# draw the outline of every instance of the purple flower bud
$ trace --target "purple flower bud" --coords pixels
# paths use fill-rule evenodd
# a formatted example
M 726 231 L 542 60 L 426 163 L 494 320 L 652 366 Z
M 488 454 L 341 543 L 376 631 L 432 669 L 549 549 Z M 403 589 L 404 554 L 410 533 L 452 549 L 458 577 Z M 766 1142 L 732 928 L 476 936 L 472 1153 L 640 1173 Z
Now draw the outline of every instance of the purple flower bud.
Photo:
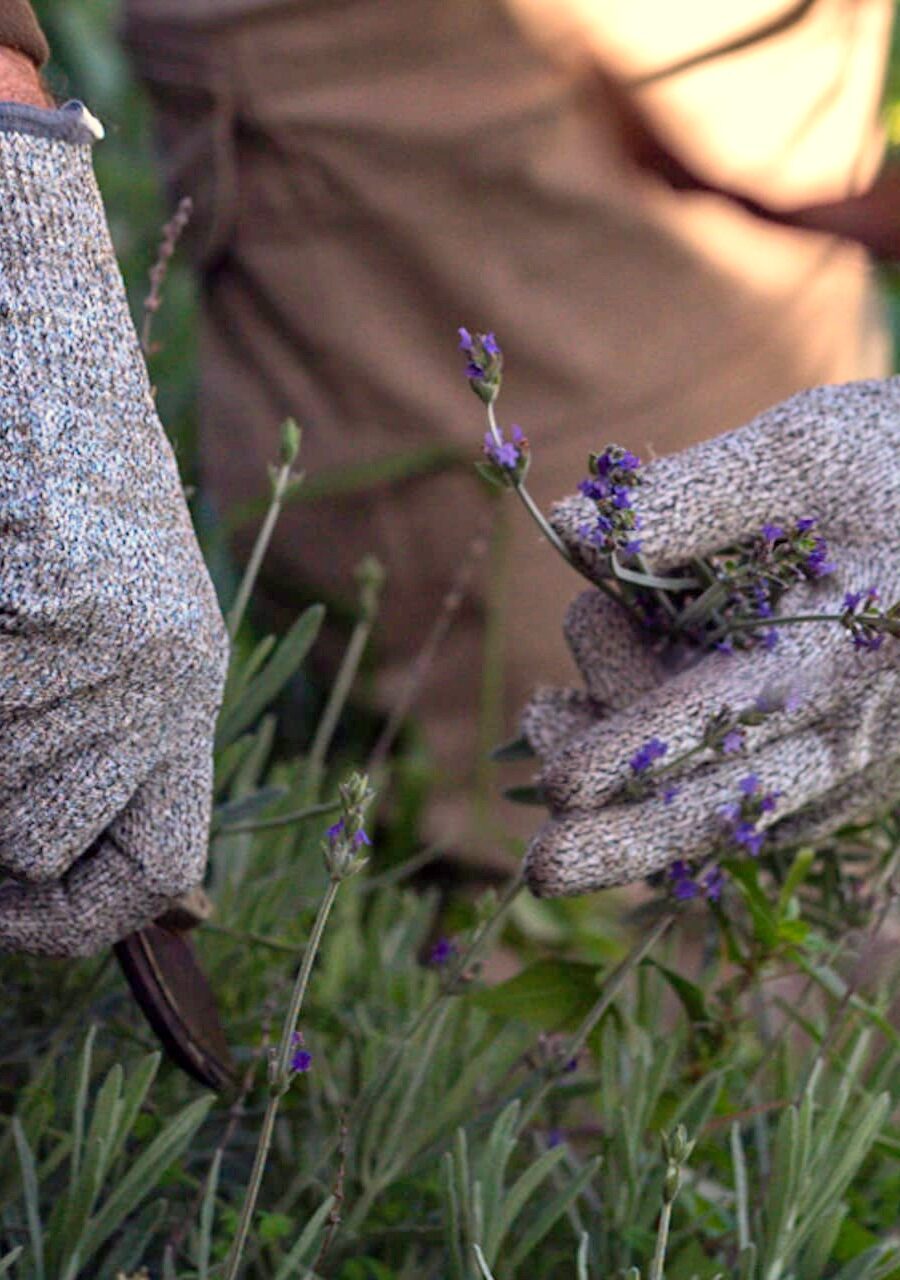
M 452 939 L 441 935 L 435 942 L 431 948 L 428 957 L 428 964 L 436 968 L 444 967 L 457 954 L 457 945 Z
M 674 784 L 669 784 L 664 790 L 662 794 L 663 802 L 667 805 L 671 804 L 680 793 L 681 789 L 680 787 Z
M 775 524 L 767 523 L 762 526 L 761 533 L 767 542 L 772 543 L 785 536 L 783 527 Z
M 292 1044 L 294 1051 L 290 1059 L 289 1066 L 290 1071 L 295 1074 L 304 1073 L 310 1070 L 312 1062 L 312 1054 L 303 1048 L 304 1039 L 302 1032 L 296 1030 L 292 1035 Z
M 501 350 L 493 332 L 485 335 L 482 340 L 483 347 L 486 353 L 491 356 L 496 357 L 501 354 Z
M 463 326 L 458 329 L 459 340 L 459 350 L 465 353 L 470 354 L 473 350 L 473 338 L 469 331 Z
M 704 878 L 702 887 L 706 897 L 709 901 L 716 902 L 720 899 L 724 885 L 725 878 L 722 869 L 716 866 L 710 869 Z
M 657 737 L 653 737 L 638 750 L 629 762 L 633 773 L 644 773 L 658 759 L 665 755 L 668 750 L 668 744 Z
M 853 637 L 853 643 L 856 648 L 874 652 L 880 649 L 883 643 L 885 638 L 883 633 L 878 633 L 856 632 Z
M 745 736 L 743 730 L 739 728 L 732 728 L 724 737 L 721 744 L 721 749 L 724 754 L 732 754 L 740 752 L 744 745 L 744 740 Z
M 757 792 L 760 786 L 760 782 L 758 776 L 754 774 L 749 774 L 739 781 L 739 788 L 744 795 L 750 796 Z

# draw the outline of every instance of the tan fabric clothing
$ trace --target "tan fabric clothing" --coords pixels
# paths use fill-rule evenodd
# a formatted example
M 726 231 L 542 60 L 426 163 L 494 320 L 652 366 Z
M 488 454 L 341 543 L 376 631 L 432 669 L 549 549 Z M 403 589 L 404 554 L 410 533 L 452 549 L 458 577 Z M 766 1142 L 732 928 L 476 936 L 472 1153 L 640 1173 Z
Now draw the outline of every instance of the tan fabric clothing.
M 713 198 L 679 196 L 627 171 L 601 116 L 584 118 L 571 76 L 535 50 L 506 12 L 489 0 L 318 0 L 203 32 L 132 18 L 128 37 L 158 107 L 163 156 L 173 192 L 197 199 L 195 250 L 203 271 L 201 406 L 204 476 L 223 508 L 266 492 L 265 463 L 276 455 L 279 421 L 290 412 L 305 426 L 303 463 L 311 475 L 440 444 L 476 457 L 484 428 L 480 406 L 465 386 L 454 334 L 459 324 L 495 330 L 508 359 L 501 419 L 521 423 L 533 445 L 532 489 L 543 505 L 576 487 L 589 450 L 613 439 L 642 453 L 663 453 L 739 424 L 802 387 L 886 373 L 887 349 L 866 261 L 859 249 L 766 224 Z M 870 174 L 878 149 L 875 125 L 889 12 L 887 0 L 819 0 L 798 30 L 652 86 L 640 95 L 687 153 L 764 198 L 800 198 L 850 190 Z M 383 558 L 390 574 L 380 635 L 380 698 L 391 704 L 491 498 L 469 467 L 382 484 L 361 494 L 294 506 L 282 522 L 268 574 L 269 589 L 286 603 L 299 591 L 349 596 L 352 566 L 368 550 Z M 429 678 L 420 704 L 448 793 L 458 797 L 479 767 L 476 749 L 487 611 L 497 609 L 504 682 L 502 731 L 515 732 L 517 712 L 534 684 L 572 678 L 560 628 L 565 605 L 579 585 L 509 499 L 508 573 L 482 572 Z M 668 51 L 655 40 L 662 0 L 592 4 L 612 68 L 645 77 Z M 727 33 L 726 6 L 696 0 L 671 55 Z M 435 819 L 445 835 L 462 838 L 460 807 L 447 801 Z M 741 0 L 741 20 L 772 9 Z M 493 806 L 505 824 L 513 811 Z
M 15 49 L 25 54 L 39 67 L 43 66 L 49 55 L 47 43 L 28 0 L 0 0 L 0 47 Z

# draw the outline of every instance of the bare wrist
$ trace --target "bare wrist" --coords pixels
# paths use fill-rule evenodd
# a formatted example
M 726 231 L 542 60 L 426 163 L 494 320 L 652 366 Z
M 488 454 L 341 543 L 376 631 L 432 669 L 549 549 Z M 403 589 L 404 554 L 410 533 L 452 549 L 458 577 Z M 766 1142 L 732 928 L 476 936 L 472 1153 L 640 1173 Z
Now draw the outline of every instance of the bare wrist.
M 51 98 L 44 88 L 37 68 L 27 56 L 15 49 L 0 46 L 0 102 L 10 102 L 44 108 L 53 108 L 54 104 Z

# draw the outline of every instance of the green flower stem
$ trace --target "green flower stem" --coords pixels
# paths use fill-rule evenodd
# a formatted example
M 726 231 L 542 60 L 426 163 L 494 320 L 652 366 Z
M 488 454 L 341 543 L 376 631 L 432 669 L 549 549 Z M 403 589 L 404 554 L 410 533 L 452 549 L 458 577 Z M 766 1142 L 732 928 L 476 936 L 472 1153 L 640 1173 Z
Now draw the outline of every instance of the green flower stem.
M 227 616 L 227 629 L 232 642 L 238 632 L 283 506 L 286 494 L 297 477 L 292 470 L 292 462 L 285 462 L 275 474 L 272 496 L 263 524 L 256 539 L 235 600 Z
M 523 482 L 514 480 L 513 484 L 520 499 L 547 539 L 568 564 L 572 564 L 572 558 L 567 548 L 534 501 Z M 498 447 L 502 447 L 503 441 L 492 402 L 486 404 L 489 429 Z
M 238 1274 L 271 1146 L 275 1122 L 281 1101 L 290 1084 L 290 1062 L 293 1038 L 315 958 L 320 946 L 325 927 L 341 883 L 340 878 L 332 877 L 319 908 L 293 989 L 277 1052 L 271 1065 L 269 1095 L 249 1181 L 245 1194 L 238 1225 L 225 1268 L 224 1280 L 236 1280 Z
M 709 643 L 713 644 L 726 635 L 734 631 L 750 630 L 783 625 L 813 622 L 841 622 L 843 614 L 839 613 L 813 613 L 807 614 L 774 616 L 766 618 L 757 617 L 739 618 L 729 620 L 720 628 L 709 637 Z
M 664 1266 L 670 1227 L 673 1201 L 664 1200 L 659 1220 L 655 1248 L 653 1257 L 648 1275 L 648 1280 L 664 1280 Z
M 647 935 L 638 941 L 604 982 L 597 1000 L 557 1057 L 556 1062 L 546 1073 L 539 1087 L 523 1111 L 519 1123 L 519 1130 L 524 1131 L 553 1087 L 564 1064 L 577 1057 L 583 1048 L 588 1038 L 621 990 L 629 976 L 669 929 L 679 914 L 678 909 L 671 909 L 661 917 Z
M 523 482 L 514 478 L 510 477 L 516 493 L 544 536 L 570 567 L 594 587 L 606 595 L 627 612 L 637 612 L 620 593 L 601 578 L 595 578 L 576 562 L 568 548 L 540 510 Z M 503 441 L 492 403 L 488 403 L 486 407 L 489 427 L 492 436 L 498 447 L 502 446 Z
M 286 827 L 313 817 L 330 814 L 341 808 L 341 800 L 337 798 L 323 803 L 310 805 L 273 818 L 233 825 L 223 825 L 217 833 L 224 836 L 240 833 L 252 833 Z

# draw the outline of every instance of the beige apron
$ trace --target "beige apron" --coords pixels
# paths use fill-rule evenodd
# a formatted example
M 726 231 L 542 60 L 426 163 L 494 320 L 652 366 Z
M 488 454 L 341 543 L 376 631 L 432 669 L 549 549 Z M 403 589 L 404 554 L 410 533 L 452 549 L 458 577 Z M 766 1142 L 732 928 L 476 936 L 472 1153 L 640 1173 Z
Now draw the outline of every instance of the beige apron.
M 518 14 L 535 43 L 491 0 L 310 0 L 206 26 L 133 16 L 127 35 L 158 108 L 164 160 L 173 191 L 197 200 L 194 248 L 202 270 L 201 425 L 204 480 L 222 510 L 264 495 L 281 419 L 291 413 L 304 425 L 303 463 L 309 475 L 355 476 L 360 464 L 418 457 L 427 470 L 336 497 L 297 504 L 283 518 L 265 582 L 271 600 L 292 610 L 308 597 L 350 598 L 352 566 L 369 550 L 385 561 L 388 579 L 377 644 L 377 700 L 388 708 L 398 698 L 450 583 L 493 500 L 468 463 L 429 471 L 429 449 L 476 457 L 484 429 L 482 409 L 465 384 L 455 336 L 459 324 L 495 331 L 506 353 L 507 382 L 499 407 L 503 423 L 521 423 L 533 446 L 532 491 L 543 506 L 577 486 L 588 451 L 614 439 L 646 457 L 730 428 L 802 387 L 886 373 L 886 341 L 864 254 L 832 239 L 766 225 L 710 196 L 679 196 L 627 170 L 600 113 L 588 121 L 577 106 L 573 78 L 587 50 L 628 79 L 667 138 L 710 174 L 764 198 L 789 203 L 847 193 L 870 177 L 879 155 L 876 120 L 890 12 L 888 0 L 824 0 L 806 5 L 794 26 L 705 59 L 697 55 L 780 17 L 774 4 L 619 0 L 569 6 L 520 0 Z M 566 604 L 580 586 L 509 497 L 500 534 L 427 677 L 418 704 L 439 773 L 431 824 L 440 837 L 475 848 L 497 847 L 496 829 L 527 830 L 532 821 L 496 799 L 472 816 L 473 778 L 490 779 L 483 752 L 493 737 L 515 733 L 517 710 L 534 684 L 573 680 L 559 627 Z M 237 541 L 245 555 L 253 525 Z

